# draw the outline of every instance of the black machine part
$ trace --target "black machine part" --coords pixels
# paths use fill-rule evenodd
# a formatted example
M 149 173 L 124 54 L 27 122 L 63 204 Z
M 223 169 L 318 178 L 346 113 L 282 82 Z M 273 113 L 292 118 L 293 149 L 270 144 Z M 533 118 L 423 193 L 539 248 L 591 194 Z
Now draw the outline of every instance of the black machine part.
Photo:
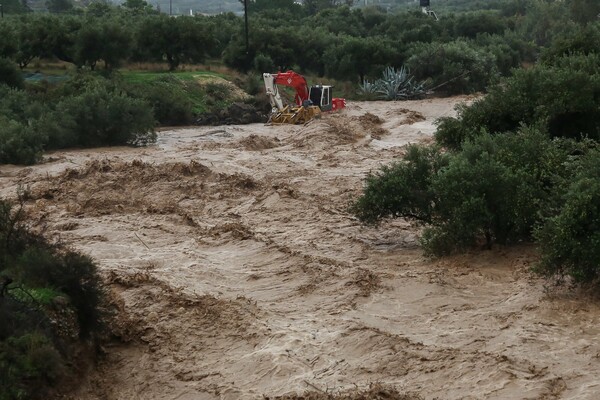
M 313 104 L 318 105 L 322 111 L 328 111 L 332 110 L 332 86 L 327 86 L 317 85 L 310 88 L 309 98 Z

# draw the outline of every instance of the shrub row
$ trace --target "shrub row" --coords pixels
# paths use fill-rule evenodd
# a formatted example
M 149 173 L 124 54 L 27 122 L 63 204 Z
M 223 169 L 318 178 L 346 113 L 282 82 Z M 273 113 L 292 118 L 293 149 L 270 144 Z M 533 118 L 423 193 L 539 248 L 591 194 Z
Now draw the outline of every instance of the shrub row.
M 221 58 L 228 66 L 244 71 L 254 69 L 260 73 L 290 68 L 307 73 L 354 81 L 377 77 L 386 66 L 400 67 L 414 56 L 411 69 L 422 79 L 431 78 L 438 84 L 453 78 L 453 84 L 447 86 L 449 93 L 482 90 L 496 73 L 507 73 L 512 68 L 518 66 L 525 56 L 526 41 L 514 36 L 514 23 L 510 17 L 504 17 L 493 12 L 470 13 L 459 16 L 450 15 L 437 22 L 419 12 L 388 13 L 375 9 L 328 8 L 317 14 L 298 18 L 298 14 L 266 10 L 251 12 L 249 46 L 247 50 L 239 17 L 228 15 L 171 18 L 143 9 L 132 12 L 123 7 L 95 6 L 82 15 L 26 15 L 0 20 L 0 57 L 10 58 L 22 68 L 39 58 L 55 58 L 82 68 L 95 69 L 99 64 L 110 70 L 126 61 L 141 62 L 166 62 L 171 70 L 186 62 L 199 63 L 208 58 Z M 427 69 L 424 62 L 433 59 L 435 66 Z M 444 58 L 452 58 L 451 65 L 444 67 Z M 482 63 L 491 65 L 491 69 L 482 69 Z
M 106 145 L 140 145 L 154 140 L 154 119 L 151 107 L 143 100 L 129 96 L 108 80 L 83 77 L 76 77 L 58 88 L 39 93 L 12 88 L 0 84 L 0 163 L 32 164 L 38 161 L 44 149 L 56 149 L 68 147 L 86 147 Z
M 427 254 L 442 255 L 464 250 L 474 246 L 489 248 L 494 244 L 511 244 L 537 239 L 541 245 L 543 256 L 542 270 L 546 273 L 569 273 L 581 280 L 597 279 L 600 275 L 600 187 L 598 183 L 600 154 L 597 144 L 592 141 L 577 142 L 571 139 L 551 139 L 537 128 L 521 128 L 517 132 L 494 135 L 484 134 L 464 142 L 461 151 L 450 153 L 442 151 L 438 146 L 410 146 L 403 160 L 372 174 L 367 178 L 363 193 L 353 205 L 353 212 L 364 223 L 375 223 L 386 217 L 404 217 L 425 223 L 422 242 Z
M 435 138 L 442 144 L 452 148 L 459 148 L 466 139 L 476 137 L 483 131 L 493 134 L 504 132 L 513 131 L 522 124 L 538 126 L 552 136 L 578 138 L 584 136 L 600 140 L 600 62 L 600 47 L 598 53 L 557 58 L 550 64 L 539 64 L 531 68 L 515 71 L 513 76 L 503 81 L 501 85 L 494 86 L 485 97 L 477 101 L 470 107 L 459 107 L 457 118 L 442 118 Z

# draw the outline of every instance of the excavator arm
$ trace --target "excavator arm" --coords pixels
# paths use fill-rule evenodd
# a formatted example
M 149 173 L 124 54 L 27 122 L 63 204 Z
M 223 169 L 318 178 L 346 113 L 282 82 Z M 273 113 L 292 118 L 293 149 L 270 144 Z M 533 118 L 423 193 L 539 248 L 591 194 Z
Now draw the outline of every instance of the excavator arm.
M 271 104 L 279 110 L 282 110 L 284 106 L 277 85 L 287 86 L 295 89 L 295 95 L 294 100 L 297 106 L 302 106 L 304 102 L 309 99 L 309 89 L 305 78 L 301 75 L 292 71 L 287 71 L 285 72 L 280 72 L 276 74 L 264 73 L 263 76 L 265 84 L 266 92 L 271 100 Z
M 265 85 L 266 93 L 270 100 L 271 106 L 275 109 L 279 110 L 283 110 L 284 106 L 283 101 L 279 93 L 278 87 L 275 83 L 275 76 L 269 73 L 264 73 L 263 77 Z

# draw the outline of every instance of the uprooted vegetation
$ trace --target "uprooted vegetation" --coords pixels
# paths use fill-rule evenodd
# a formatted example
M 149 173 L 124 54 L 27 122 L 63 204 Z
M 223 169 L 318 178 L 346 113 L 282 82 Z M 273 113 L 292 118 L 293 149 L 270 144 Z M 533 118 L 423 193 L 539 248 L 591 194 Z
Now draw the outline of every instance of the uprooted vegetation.
M 95 264 L 89 257 L 49 242 L 42 237 L 30 232 L 26 227 L 27 218 L 22 203 L 16 205 L 3 199 L 0 203 L 0 270 L 1 274 L 0 317 L 2 324 L 0 331 L 0 378 L 2 382 L 1 399 L 43 399 L 55 394 L 58 388 L 65 389 L 79 380 L 80 371 L 95 355 L 96 345 L 103 332 L 105 294 Z

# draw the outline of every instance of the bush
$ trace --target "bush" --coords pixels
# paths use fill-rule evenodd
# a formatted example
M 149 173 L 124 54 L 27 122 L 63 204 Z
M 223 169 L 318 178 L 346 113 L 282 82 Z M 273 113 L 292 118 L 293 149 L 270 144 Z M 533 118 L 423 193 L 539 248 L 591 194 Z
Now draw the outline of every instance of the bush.
M 415 76 L 419 80 L 431 79 L 433 87 L 438 86 L 445 92 L 449 94 L 470 93 L 484 90 L 491 80 L 498 75 L 495 57 L 491 54 L 469 42 L 461 40 L 447 43 L 419 43 L 410 47 L 409 52 L 410 56 L 406 63 Z
M 497 13 L 489 12 L 472 12 L 468 13 L 459 14 L 454 25 L 454 32 L 455 36 L 462 37 L 474 38 L 479 34 L 485 33 L 492 34 L 501 34 L 508 28 L 506 19 L 501 18 Z
M 35 288 L 50 287 L 67 296 L 71 304 L 75 308 L 79 325 L 79 333 L 82 338 L 87 338 L 102 328 L 101 320 L 102 314 L 100 310 L 102 294 L 100 290 L 101 283 L 95 265 L 89 257 L 71 251 L 59 252 L 54 247 L 35 246 L 26 249 L 14 261 L 12 276 L 22 282 L 26 282 L 28 287 Z
M 535 233 L 536 237 L 540 244 L 542 256 L 538 271 L 548 276 L 569 276 L 577 283 L 592 282 L 597 283 L 600 276 L 600 151 L 594 151 L 587 155 L 581 163 L 581 166 L 564 196 L 564 205 L 558 214 L 548 219 Z
M 181 81 L 174 77 L 154 81 L 149 83 L 133 84 L 128 90 L 131 96 L 141 99 L 152 106 L 153 114 L 157 122 L 161 125 L 173 126 L 190 124 L 193 120 L 194 116 L 193 109 L 193 104 L 188 95 L 184 90 Z
M 111 91 L 104 88 L 91 88 L 83 93 L 64 99 L 56 105 L 55 118 L 58 119 L 61 115 L 63 120 L 69 120 L 73 122 L 65 125 L 65 130 L 71 129 L 71 131 L 61 131 L 62 138 L 68 138 L 74 141 L 69 143 L 60 143 L 61 147 L 79 146 L 88 147 L 110 145 L 139 145 L 154 141 L 156 136 L 153 129 L 154 125 L 154 119 L 151 108 L 144 101 L 131 98 L 122 93 Z M 56 148 L 51 137 L 48 144 L 49 148 Z
M 96 267 L 90 258 L 49 243 L 42 237 L 32 234 L 26 229 L 22 205 L 18 207 L 0 199 L 0 271 L 3 277 L 10 277 L 10 282 L 0 297 L 0 379 L 3 383 L 0 399 L 35 399 L 48 398 L 49 388 L 58 384 L 68 375 L 76 373 L 74 365 L 80 356 L 83 342 L 77 342 L 71 331 L 65 332 L 64 326 L 74 326 L 75 334 L 93 344 L 103 332 L 105 315 L 103 311 L 104 294 Z M 61 303 L 54 302 L 57 297 L 64 298 Z
M 273 61 L 270 56 L 262 54 L 255 55 L 253 62 L 253 70 L 259 73 L 267 72 L 275 70 L 275 66 Z
M 380 171 L 371 174 L 367 177 L 363 194 L 352 206 L 353 213 L 363 222 L 373 224 L 384 218 L 391 217 L 406 217 L 425 222 L 432 222 L 434 215 L 434 206 L 436 202 L 436 194 L 432 191 L 431 184 L 433 178 L 447 163 L 447 158 L 435 147 L 429 147 L 414 145 L 410 145 L 402 161 L 382 167 Z
M 264 87 L 264 82 L 261 74 L 252 74 L 252 73 L 245 76 L 243 83 L 243 87 L 244 91 L 250 95 L 255 97 L 263 91 Z
M 503 244 L 530 239 L 533 227 L 542 217 L 540 210 L 549 209 L 555 202 L 555 196 L 559 193 L 560 173 L 565 171 L 564 167 L 572 144 L 551 141 L 536 129 L 523 129 L 517 134 L 492 136 L 484 135 L 464 144 L 463 150 L 452 157 L 447 168 L 440 171 L 432 181 L 431 189 L 439 200 L 435 207 L 436 228 L 425 232 L 424 239 L 425 248 L 433 254 L 441 254 L 483 243 L 489 248 L 494 242 Z
M 3 117 L 9 120 L 13 120 L 18 122 L 25 123 L 34 116 L 29 112 L 33 105 L 33 103 L 25 91 L 9 87 L 9 86 L 0 84 L 0 117 Z
M 435 138 L 442 144 L 454 148 L 459 148 L 462 142 L 479 134 L 483 131 L 493 134 L 514 131 L 522 124 L 537 125 L 553 137 L 588 138 L 600 139 L 600 95 L 600 74 L 596 73 L 593 66 L 597 56 L 577 56 L 577 63 L 566 60 L 557 61 L 560 66 L 537 65 L 531 69 L 515 71 L 514 75 L 492 88 L 486 97 L 477 101 L 469 107 L 460 107 L 457 118 L 441 118 Z M 588 57 L 592 62 L 585 62 Z
M 125 85 L 117 79 L 110 80 L 91 74 L 79 74 L 56 87 L 52 87 L 38 93 L 33 90 L 21 90 L 11 89 L 4 85 L 0 85 L 0 163 L 32 164 L 39 160 L 43 150 L 79 146 L 86 147 L 112 145 L 141 145 L 155 141 L 153 108 L 145 101 L 128 96 L 124 90 Z M 185 95 L 174 88 L 167 89 L 166 84 L 159 84 L 160 90 L 144 94 L 155 101 L 155 108 L 160 119 L 166 120 L 170 118 L 181 118 L 187 122 L 191 119 L 190 102 Z
M 48 103 L 56 103 L 52 112 L 48 113 L 50 125 L 52 121 L 61 121 L 59 130 L 51 130 L 49 148 L 60 148 L 74 146 L 131 145 L 145 144 L 155 140 L 153 108 L 143 98 L 147 90 L 136 91 L 126 84 L 117 76 L 104 77 L 93 73 L 77 73 L 73 77 L 49 92 L 44 99 Z M 168 104 L 166 98 L 164 104 Z
M 0 163 L 25 164 L 35 164 L 41 157 L 44 144 L 47 139 L 43 134 L 31 128 L 13 120 L 9 120 L 4 117 L 0 116 Z
M 12 336 L 0 342 L 0 377 L 3 383 L 2 391 L 0 393 L 0 400 L 24 399 L 29 398 L 40 398 L 44 396 L 45 388 L 54 384 L 63 373 L 65 361 L 47 337 L 37 332 L 33 332 L 20 336 Z
M 496 66 L 501 75 L 505 76 L 509 76 L 513 68 L 519 68 L 524 61 L 533 62 L 536 60 L 535 47 L 510 30 L 502 35 L 495 35 L 481 34 L 476 37 L 475 42 L 480 48 L 494 56 Z
M 579 27 L 572 31 L 565 32 L 554 39 L 550 46 L 542 51 L 542 61 L 548 64 L 552 63 L 557 59 L 567 56 L 577 54 L 582 54 L 586 55 L 596 53 L 600 53 L 600 22 Z
M 13 88 L 22 88 L 24 85 L 24 81 L 21 72 L 17 70 L 16 66 L 13 62 L 9 60 L 4 58 L 0 58 L 0 84 L 4 84 L 9 86 Z
M 551 140 L 537 129 L 524 127 L 518 133 L 492 136 L 483 135 L 466 142 L 461 152 L 445 154 L 435 147 L 410 147 L 403 162 L 384 167 L 378 173 L 368 176 L 363 194 L 353 206 L 353 212 L 363 222 L 374 223 L 385 217 L 404 217 L 428 223 L 423 235 L 423 244 L 427 252 L 436 255 L 445 254 L 479 244 L 489 247 L 496 243 L 511 243 L 531 239 L 534 226 L 545 218 L 544 210 L 550 211 L 557 209 L 562 188 L 572 169 L 572 163 L 568 155 L 586 146 L 569 140 Z

